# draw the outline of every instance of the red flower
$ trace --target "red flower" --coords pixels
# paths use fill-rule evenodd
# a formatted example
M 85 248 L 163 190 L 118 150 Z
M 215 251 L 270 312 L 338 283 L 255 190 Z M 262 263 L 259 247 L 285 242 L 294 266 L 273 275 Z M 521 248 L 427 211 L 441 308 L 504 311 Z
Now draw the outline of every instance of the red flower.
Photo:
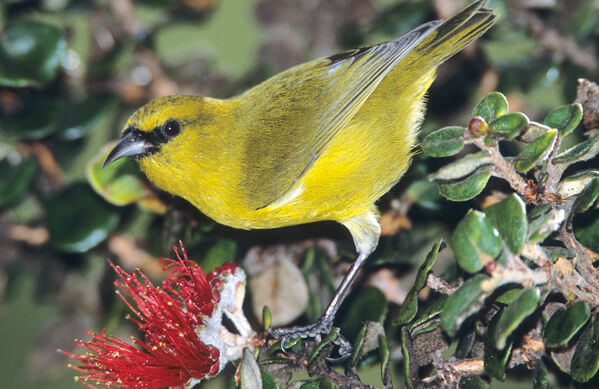
M 144 335 L 144 341 L 133 339 L 134 346 L 115 337 L 89 332 L 91 341 L 77 341 L 77 345 L 88 349 L 89 353 L 77 355 L 62 352 L 81 363 L 77 366 L 70 366 L 84 374 L 77 378 L 92 388 L 94 384 L 117 388 L 125 387 L 132 388 L 182 388 L 193 379 L 197 380 L 215 375 L 238 353 L 234 350 L 225 348 L 228 344 L 219 337 L 228 333 L 225 328 L 220 328 L 223 311 L 228 314 L 228 308 L 233 302 L 220 301 L 220 291 L 224 289 L 227 279 L 236 282 L 232 290 L 245 285 L 245 274 L 231 262 L 207 275 L 193 262 L 189 260 L 181 243 L 183 260 L 174 246 L 178 260 L 163 259 L 170 263 L 164 268 L 172 270 L 159 288 L 154 286 L 142 272 L 131 274 L 110 262 L 120 279 L 115 282 L 117 292 L 134 313 L 130 318 L 139 328 Z M 210 328 L 210 323 L 215 323 L 216 328 Z

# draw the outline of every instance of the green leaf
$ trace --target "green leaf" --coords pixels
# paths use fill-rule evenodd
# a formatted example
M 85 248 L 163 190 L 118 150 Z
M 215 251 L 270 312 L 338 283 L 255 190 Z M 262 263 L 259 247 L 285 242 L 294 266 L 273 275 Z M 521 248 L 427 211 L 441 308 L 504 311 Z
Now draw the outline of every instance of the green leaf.
M 531 314 L 536 310 L 540 299 L 540 290 L 535 287 L 523 290 L 518 297 L 504 309 L 498 321 L 495 335 L 496 337 L 496 347 L 499 349 L 505 349 L 507 339 L 516 328 Z
M 574 231 L 576 239 L 586 247 L 596 252 L 599 252 L 599 218 L 594 218 L 594 220 L 591 219 L 590 224 L 583 226 L 576 226 Z
M 495 227 L 508 248 L 514 255 L 518 255 L 526 242 L 528 225 L 526 214 L 525 204 L 517 194 L 514 193 L 509 196 L 500 202 L 487 207 L 484 212 Z
M 472 329 L 466 332 L 462 331 L 458 343 L 454 356 L 459 359 L 464 359 L 468 358 L 476 340 L 477 334 L 473 326 Z
M 250 389 L 261 388 L 263 387 L 262 374 L 261 370 L 258 365 L 258 364 L 249 348 L 245 348 L 243 351 L 243 354 L 240 365 L 240 385 L 241 389 Z
M 385 381 L 385 373 L 388 368 L 389 370 L 389 362 L 390 352 L 387 340 L 384 335 L 379 335 L 379 355 L 381 367 L 381 378 L 384 383 Z
M 266 371 L 262 369 L 260 369 L 261 374 L 262 378 L 262 388 L 265 389 L 278 389 L 278 386 L 275 381 L 271 374 Z
M 352 296 L 352 303 L 342 321 L 343 333 L 351 339 L 359 332 L 363 322 L 369 321 L 382 322 L 387 311 L 387 301 L 383 293 L 378 289 L 374 287 L 364 287 Z
M 591 138 L 588 139 L 572 147 L 556 156 L 552 161 L 553 164 L 557 164 L 561 165 L 563 164 L 568 165 L 577 162 L 585 161 L 589 160 L 593 158 L 599 154 L 599 133 Z
M 318 380 L 316 380 L 314 381 L 306 382 L 300 386 L 300 389 L 320 389 L 320 384 Z
M 427 322 L 440 315 L 443 309 L 448 297 L 447 295 L 441 295 L 435 299 L 423 309 L 419 310 L 418 316 L 412 321 L 409 327 L 409 330 L 412 331 L 417 327 Z
M 543 337 L 543 341 L 546 347 L 553 348 L 564 346 L 570 341 L 587 322 L 591 315 L 590 309 L 584 301 L 578 301 L 566 308 L 562 308 L 555 312 L 545 327 Z
M 410 183 L 405 193 L 409 201 L 412 201 L 419 206 L 426 209 L 437 210 L 441 208 L 440 203 L 441 197 L 438 192 L 437 187 L 434 183 L 430 182 L 426 179 L 421 179 Z
M 69 110 L 65 113 L 65 117 L 60 135 L 63 140 L 75 140 L 83 137 L 99 127 L 103 120 L 109 120 L 114 116 L 117 100 L 114 96 L 104 95 L 96 95 L 79 102 L 71 102 Z
M 152 34 L 154 52 L 166 66 L 178 69 L 185 64 L 200 59 L 207 61 L 216 69 L 234 79 L 238 79 L 252 70 L 256 62 L 262 40 L 263 31 L 254 17 L 255 8 L 253 3 L 243 1 L 238 3 L 226 1 L 218 3 L 213 12 L 200 23 L 192 18 L 180 18 L 174 23 L 161 23 L 163 27 Z M 235 26 L 235 33 L 231 34 L 231 26 Z
M 485 296 L 481 288 L 481 283 L 489 278 L 482 274 L 478 274 L 469 279 L 453 294 L 448 298 L 441 314 L 441 323 L 446 332 L 453 336 L 457 331 L 464 320 L 472 313 L 478 310 Z
M 68 188 L 62 193 L 46 201 L 47 223 L 50 234 L 50 244 L 61 251 L 82 253 L 96 246 L 108 237 L 118 224 L 119 216 L 117 210 L 98 197 L 86 183 L 76 183 Z
M 579 213 L 587 211 L 596 202 L 599 195 L 599 178 L 593 178 L 585 187 L 580 193 L 575 200 L 572 208 L 573 212 L 579 212 Z
M 451 163 L 445 165 L 436 172 L 428 176 L 428 180 L 441 180 L 446 181 L 459 179 L 467 176 L 471 174 L 481 167 L 489 165 L 493 163 L 493 159 L 489 151 L 482 151 L 480 152 L 467 154 L 466 156 Z
M 237 253 L 237 242 L 231 239 L 221 238 L 216 241 L 207 251 L 199 265 L 204 269 L 208 270 L 219 266 L 228 261 L 234 261 Z
M 268 306 L 264 305 L 263 309 L 262 320 L 263 325 L 263 329 L 266 333 L 270 329 L 272 320 L 272 314 Z
M 438 184 L 439 192 L 445 198 L 452 201 L 465 201 L 473 198 L 480 194 L 486 185 L 490 177 L 490 173 L 488 169 L 484 167 L 463 180 L 457 182 L 451 183 Z
M 35 175 L 37 163 L 34 157 L 28 157 L 23 159 L 20 163 L 15 166 L 11 166 L 6 160 L 0 162 L 0 171 L 2 176 L 2 180 L 0 180 L 0 208 L 11 205 L 23 198 L 27 190 L 31 184 Z
M 576 129 L 582 118 L 583 113 L 582 106 L 578 103 L 574 103 L 576 104 L 564 105 L 556 108 L 547 115 L 543 122 L 545 125 L 558 130 L 562 137 L 567 135 L 571 132 Z
M 411 380 L 412 375 L 410 371 L 411 357 L 409 350 L 411 347 L 411 339 L 408 331 L 405 326 L 400 328 L 401 333 L 400 338 L 401 348 L 403 359 L 403 365 L 402 363 L 404 378 L 405 376 L 405 384 L 408 389 L 413 389 L 413 386 Z
M 493 226 L 489 218 L 485 214 L 475 210 L 470 210 L 457 226 L 452 236 L 452 244 L 456 259 L 461 268 L 471 273 L 479 272 L 485 264 L 495 259 L 499 254 L 501 250 L 501 243 L 498 232 Z
M 480 376 L 473 376 L 469 377 L 461 378 L 460 382 L 459 387 L 461 389 L 486 389 L 486 386 L 484 382 Z
M 513 302 L 514 299 L 520 295 L 523 289 L 521 288 L 512 288 L 499 295 L 495 300 L 495 302 L 507 305 Z
M 579 195 L 592 180 L 599 178 L 599 171 L 585 171 L 569 176 L 561 181 L 558 186 L 558 193 L 562 200 L 567 199 L 571 197 Z
M 509 113 L 501 116 L 491 121 L 488 125 L 490 130 L 490 135 L 504 137 L 511 140 L 527 128 L 529 124 L 529 120 L 527 116 L 522 113 L 517 112 L 515 113 Z
M 384 336 L 385 332 L 381 323 L 372 321 L 367 321 L 362 327 L 360 331 L 354 340 L 352 353 L 350 357 L 350 366 L 356 366 L 360 360 L 372 351 L 380 347 L 379 336 Z
M 488 123 L 496 118 L 508 113 L 509 109 L 507 100 L 503 94 L 499 92 L 492 92 L 486 96 L 478 103 L 473 112 L 472 116 L 479 116 L 483 118 Z
M 539 123 L 534 121 L 530 121 L 527 128 L 519 135 L 518 139 L 525 143 L 530 143 L 551 129 L 551 128 Z
M 427 257 L 419 269 L 413 286 L 408 293 L 406 298 L 398 311 L 396 316 L 393 320 L 393 325 L 404 325 L 408 323 L 416 316 L 418 309 L 418 305 L 417 296 L 419 292 L 425 285 L 428 274 L 435 262 L 440 249 L 444 243 L 442 239 L 440 239 L 435 244 L 427 256 Z
M 599 318 L 597 313 L 588 324 L 578 341 L 571 363 L 571 374 L 573 379 L 578 382 L 586 382 L 595 376 L 599 368 Z
M 484 341 L 484 364 L 486 373 L 493 377 L 502 381 L 505 379 L 505 366 L 511 353 L 512 345 L 511 337 L 506 343 L 504 349 L 498 349 L 496 346 L 496 336 L 495 336 L 500 319 L 504 311 L 502 310 L 495 314 L 488 326 Z
M 103 167 L 106 157 L 114 145 L 114 143 L 105 146 L 96 157 L 91 160 L 87 167 L 86 173 L 87 179 L 94 191 L 110 203 L 117 206 L 123 206 L 136 203 L 141 207 L 152 212 L 161 214 L 166 212 L 166 206 L 149 188 L 140 175 L 139 170 L 132 160 L 123 158 Z
M 349 362 L 351 366 L 355 366 L 358 361 L 358 357 L 360 354 L 361 349 L 364 343 L 366 333 L 368 326 L 367 322 L 363 324 L 363 325 L 360 331 L 356 337 L 353 344 L 352 351 Z
M 330 333 L 325 336 L 320 343 L 316 345 L 313 351 L 308 360 L 308 365 L 311 365 L 314 360 L 323 349 L 337 338 L 339 334 L 340 328 L 336 327 L 332 329 Z
M 417 327 L 419 328 L 412 329 L 410 333 L 412 337 L 415 337 L 421 334 L 427 333 L 432 331 L 437 328 L 441 321 L 437 320 L 432 320 L 424 325 Z
M 453 126 L 439 129 L 429 134 L 422 139 L 421 146 L 423 152 L 432 157 L 445 157 L 454 155 L 461 151 L 464 145 L 464 141 L 463 136 L 465 129 L 464 127 L 459 127 Z
M 554 231 L 556 231 L 564 220 L 565 214 L 563 211 L 552 211 L 549 206 L 541 205 L 542 206 L 537 206 L 532 209 L 528 216 L 529 221 L 528 236 L 528 240 L 532 243 L 541 242 Z
M 548 389 L 548 373 L 545 365 L 541 358 L 536 360 L 535 365 L 534 375 L 533 382 L 533 389 Z
M 16 140 L 34 140 L 41 139 L 55 132 L 58 128 L 62 113 L 60 105 L 56 98 L 34 95 L 28 97 L 25 104 L 18 110 L 1 121 L 0 126 L 5 136 Z
M 558 134 L 557 130 L 552 129 L 539 137 L 528 145 L 516 158 L 515 167 L 519 173 L 526 173 L 541 161 L 545 159 L 551 152 L 554 146 Z
M 12 87 L 43 86 L 55 78 L 60 68 L 61 62 L 66 50 L 66 43 L 63 31 L 55 26 L 32 20 L 9 22 L 4 29 L 0 43 L 0 85 Z

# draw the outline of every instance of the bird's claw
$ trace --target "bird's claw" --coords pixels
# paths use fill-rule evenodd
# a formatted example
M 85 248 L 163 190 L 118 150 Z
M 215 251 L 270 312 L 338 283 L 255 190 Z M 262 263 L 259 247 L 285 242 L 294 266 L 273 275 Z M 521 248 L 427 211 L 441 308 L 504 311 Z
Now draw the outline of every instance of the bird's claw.
M 332 329 L 332 324 L 326 320 L 320 320 L 315 323 L 305 326 L 299 326 L 288 328 L 272 330 L 270 336 L 275 339 L 280 339 L 280 348 L 283 353 L 286 354 L 286 346 L 292 343 L 291 347 L 299 341 L 299 339 L 311 338 L 315 338 L 320 335 L 330 333 Z M 328 361 L 335 362 L 346 359 L 351 355 L 352 349 L 351 344 L 343 336 L 339 335 L 331 342 L 339 347 L 339 351 L 340 356 L 337 358 L 326 357 Z

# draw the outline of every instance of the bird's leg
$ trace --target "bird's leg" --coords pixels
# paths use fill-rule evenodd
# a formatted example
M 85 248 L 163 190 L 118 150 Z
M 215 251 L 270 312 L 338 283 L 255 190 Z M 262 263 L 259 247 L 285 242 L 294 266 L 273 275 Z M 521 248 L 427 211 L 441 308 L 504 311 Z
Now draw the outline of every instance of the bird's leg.
M 279 329 L 272 330 L 271 335 L 273 338 L 281 340 L 281 347 L 284 351 L 285 344 L 291 340 L 299 337 L 302 338 L 315 337 L 320 334 L 328 333 L 331 331 L 334 319 L 339 308 L 351 289 L 361 269 L 365 263 L 369 254 L 361 252 L 347 273 L 328 306 L 325 312 L 318 321 L 310 325 Z M 340 354 L 347 357 L 351 352 L 351 345 L 345 339 L 340 337 L 336 343 L 340 346 Z

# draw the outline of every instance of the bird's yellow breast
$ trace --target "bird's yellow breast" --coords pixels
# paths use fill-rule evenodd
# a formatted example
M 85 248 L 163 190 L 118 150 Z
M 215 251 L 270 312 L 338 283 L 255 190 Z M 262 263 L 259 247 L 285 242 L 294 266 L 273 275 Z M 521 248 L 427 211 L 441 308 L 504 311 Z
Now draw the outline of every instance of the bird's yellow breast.
M 208 216 L 220 223 L 238 228 L 271 228 L 327 220 L 343 221 L 373 209 L 374 202 L 398 180 L 408 167 L 418 125 L 423 115 L 422 102 L 424 93 L 433 79 L 433 74 L 426 74 L 403 88 L 381 85 L 344 128 L 331 140 L 322 154 L 301 178 L 277 200 L 263 208 L 249 208 L 240 187 L 246 179 L 243 164 L 245 148 L 245 118 L 231 112 L 245 112 L 241 104 L 252 105 L 253 101 L 225 100 L 210 100 L 213 118 L 203 122 L 193 131 L 182 134 L 178 142 L 165 145 L 160 157 L 141 159 L 139 165 L 152 182 L 167 191 L 186 199 Z

